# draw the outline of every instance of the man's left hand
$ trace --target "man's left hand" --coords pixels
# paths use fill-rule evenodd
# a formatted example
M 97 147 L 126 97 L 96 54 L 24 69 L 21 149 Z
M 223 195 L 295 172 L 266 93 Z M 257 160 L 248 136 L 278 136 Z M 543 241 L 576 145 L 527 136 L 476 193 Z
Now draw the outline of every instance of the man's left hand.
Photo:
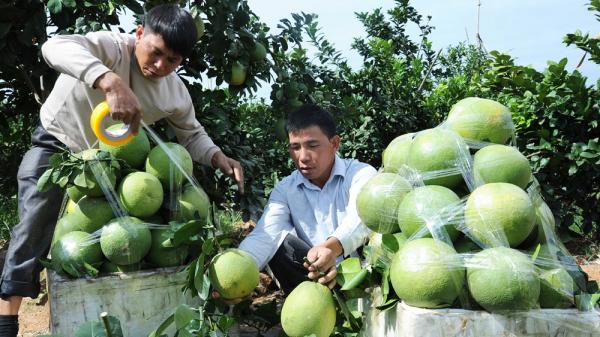
M 217 151 L 213 156 L 211 162 L 212 166 L 219 169 L 221 171 L 226 175 L 234 179 L 238 185 L 238 189 L 240 194 L 244 194 L 244 173 L 241 164 L 237 161 L 225 155 L 222 151 Z
M 337 268 L 336 267 L 336 258 L 337 256 L 331 249 L 324 246 L 315 246 L 308 251 L 307 258 L 311 263 L 304 263 L 304 267 L 309 270 L 308 277 L 313 280 L 318 280 L 319 283 L 326 285 L 330 288 L 334 287 L 336 283 Z M 321 275 L 322 272 L 325 275 Z

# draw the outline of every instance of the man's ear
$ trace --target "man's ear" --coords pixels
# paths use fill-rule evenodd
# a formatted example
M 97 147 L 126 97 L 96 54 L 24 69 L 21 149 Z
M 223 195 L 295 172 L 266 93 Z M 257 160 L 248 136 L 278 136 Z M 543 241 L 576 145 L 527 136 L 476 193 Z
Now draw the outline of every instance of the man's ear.
M 339 135 L 334 135 L 330 140 L 330 141 L 332 145 L 335 148 L 336 152 L 339 148 L 340 143 L 340 139 Z
M 142 37 L 144 32 L 144 28 L 143 25 L 139 24 L 140 25 L 137 25 L 135 34 L 136 40 L 137 41 L 139 41 Z

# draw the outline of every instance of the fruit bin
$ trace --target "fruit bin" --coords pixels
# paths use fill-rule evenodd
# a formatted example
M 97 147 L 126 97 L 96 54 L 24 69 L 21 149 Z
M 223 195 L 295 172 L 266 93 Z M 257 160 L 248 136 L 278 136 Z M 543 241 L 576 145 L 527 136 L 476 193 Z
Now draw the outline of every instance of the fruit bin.
M 595 337 L 600 336 L 600 312 L 581 312 L 575 309 L 536 309 L 525 312 L 519 312 L 506 315 L 495 314 L 484 311 L 478 311 L 458 309 L 425 309 L 413 307 L 400 302 L 396 307 L 383 312 L 372 308 L 367 314 L 366 323 L 364 327 L 364 336 L 393 337 L 548 337 Z
M 135 337 L 146 336 L 160 325 L 173 311 L 180 304 L 198 305 L 199 298 L 192 299 L 189 293 L 184 294 L 181 289 L 186 283 L 187 272 L 182 271 L 183 267 L 173 267 L 124 273 L 116 273 L 96 278 L 85 278 L 73 279 L 67 278 L 51 270 L 47 270 L 47 281 L 50 310 L 50 329 L 53 334 L 58 334 L 66 337 L 73 336 L 75 332 L 85 321 L 98 320 L 100 313 L 105 312 L 119 319 L 125 337 Z

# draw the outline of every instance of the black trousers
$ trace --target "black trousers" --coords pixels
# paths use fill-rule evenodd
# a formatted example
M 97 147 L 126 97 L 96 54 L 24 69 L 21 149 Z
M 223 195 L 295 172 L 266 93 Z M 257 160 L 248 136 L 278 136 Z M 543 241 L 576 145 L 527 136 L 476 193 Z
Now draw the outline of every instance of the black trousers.
M 45 192 L 39 192 L 36 187 L 39 178 L 49 166 L 49 156 L 66 148 L 63 144 L 45 130 L 41 125 L 32 133 L 32 146 L 24 156 L 22 160 L 17 174 L 18 186 L 18 210 L 20 222 L 11 230 L 11 237 L 0 282 L 0 297 L 5 298 L 10 296 L 37 297 L 40 291 L 39 273 L 43 269 L 38 259 L 47 255 L 55 226 L 62 203 L 64 192 L 57 187 Z
M 289 294 L 297 285 L 306 280 L 309 280 L 307 275 L 308 271 L 303 265 L 304 259 L 311 247 L 305 242 L 294 235 L 288 234 L 272 259 L 268 263 L 269 267 L 274 275 L 285 294 Z

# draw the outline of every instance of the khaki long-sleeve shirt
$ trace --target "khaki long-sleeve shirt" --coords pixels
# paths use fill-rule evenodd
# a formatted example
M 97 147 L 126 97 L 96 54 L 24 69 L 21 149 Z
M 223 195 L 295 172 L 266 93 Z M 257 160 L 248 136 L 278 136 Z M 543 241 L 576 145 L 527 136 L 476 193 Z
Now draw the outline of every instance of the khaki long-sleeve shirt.
M 112 71 L 120 76 L 129 85 L 141 104 L 144 122 L 149 125 L 165 117 L 169 125 L 173 128 L 179 143 L 187 149 L 195 161 L 210 166 L 212 157 L 219 149 L 213 142 L 197 119 L 189 92 L 177 74 L 173 73 L 165 77 L 154 80 L 145 78 L 139 69 L 135 56 L 135 39 L 133 35 L 105 31 L 89 33 L 84 35 L 65 35 L 53 37 L 42 46 L 42 54 L 49 66 L 61 72 L 51 93 L 41 108 L 40 117 L 42 125 L 47 131 L 75 152 L 94 147 L 97 141 L 90 125 L 90 115 L 96 105 L 106 99 L 102 90 L 92 87 L 97 78 L 108 71 Z

